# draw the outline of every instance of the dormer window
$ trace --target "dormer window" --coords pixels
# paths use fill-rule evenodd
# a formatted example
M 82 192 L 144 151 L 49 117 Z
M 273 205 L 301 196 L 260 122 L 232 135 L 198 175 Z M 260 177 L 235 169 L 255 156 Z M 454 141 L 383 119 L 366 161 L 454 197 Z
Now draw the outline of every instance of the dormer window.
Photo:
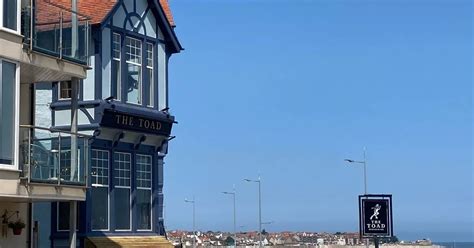
M 111 41 L 112 45 L 111 54 L 111 77 L 113 84 L 112 93 L 117 101 L 149 107 L 155 107 L 155 103 L 157 96 L 158 78 L 155 58 L 156 54 L 156 46 L 154 42 L 150 42 L 151 39 L 145 38 L 138 38 L 139 36 L 132 36 L 118 32 L 113 32 Z

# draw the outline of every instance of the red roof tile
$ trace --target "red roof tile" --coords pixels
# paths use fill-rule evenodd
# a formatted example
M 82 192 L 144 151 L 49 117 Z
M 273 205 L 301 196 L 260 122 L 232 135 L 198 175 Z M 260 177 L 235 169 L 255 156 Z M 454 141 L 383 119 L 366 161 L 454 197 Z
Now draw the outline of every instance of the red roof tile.
M 168 21 L 172 27 L 175 27 L 175 24 L 170 7 L 169 6 L 168 0 L 159 0 L 160 4 L 162 7 L 166 15 Z
M 78 13 L 86 16 L 91 18 L 90 20 L 91 24 L 96 24 L 101 23 L 114 6 L 118 0 L 78 0 Z M 58 18 L 60 9 L 63 8 L 68 10 L 72 9 L 71 0 L 37 0 L 36 3 L 37 14 L 36 18 L 38 24 L 43 23 L 57 23 Z M 160 4 L 164 11 L 167 19 L 171 26 L 175 26 L 172 14 L 167 0 L 159 0 Z M 63 14 L 63 18 L 67 20 L 67 19 L 71 18 L 66 15 L 68 14 Z M 79 17 L 80 20 L 84 18 Z

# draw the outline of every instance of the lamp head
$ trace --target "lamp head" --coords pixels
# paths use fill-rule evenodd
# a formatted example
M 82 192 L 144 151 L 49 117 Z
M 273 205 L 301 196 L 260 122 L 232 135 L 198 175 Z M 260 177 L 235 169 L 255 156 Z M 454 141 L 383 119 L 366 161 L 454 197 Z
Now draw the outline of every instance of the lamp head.
M 355 161 L 351 159 L 344 159 L 344 161 L 352 163 Z

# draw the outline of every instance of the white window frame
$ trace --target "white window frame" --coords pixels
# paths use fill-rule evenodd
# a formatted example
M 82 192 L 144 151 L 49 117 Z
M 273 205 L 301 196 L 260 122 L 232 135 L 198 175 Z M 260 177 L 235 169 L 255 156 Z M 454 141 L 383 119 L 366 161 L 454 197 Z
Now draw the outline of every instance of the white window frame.
M 130 228 L 128 229 L 117 229 L 114 225 L 114 230 L 118 232 L 127 232 L 132 231 L 133 223 L 132 215 L 133 211 L 132 206 L 132 186 L 131 188 L 132 178 L 133 162 L 132 158 L 133 158 L 131 153 L 115 151 L 114 154 L 126 154 L 130 156 L 130 179 L 129 177 L 130 182 L 130 186 L 118 186 L 114 184 L 114 188 L 128 189 L 129 191 L 129 220 Z M 115 155 L 113 158 L 113 168 L 114 172 L 113 175 L 113 180 L 115 180 Z M 115 201 L 114 204 L 115 206 Z
M 148 70 L 151 70 L 151 79 L 149 76 L 149 86 L 151 90 L 150 91 L 149 97 L 147 105 L 148 107 L 152 107 L 154 106 L 155 94 L 155 88 L 154 63 L 154 48 L 154 44 L 150 42 L 146 42 L 146 46 L 147 62 L 146 66 L 147 72 L 148 74 Z M 150 63 L 150 56 L 148 48 L 150 48 L 147 46 L 151 46 L 151 66 Z
M 139 66 L 140 74 L 139 80 L 140 82 L 138 92 L 138 103 L 130 102 L 127 94 L 127 103 L 137 105 L 142 105 L 143 103 L 143 58 L 142 54 L 143 48 L 143 41 L 139 39 L 129 36 L 125 36 L 125 49 L 126 47 L 125 56 L 125 62 L 127 65 L 127 73 L 128 71 L 128 64 Z M 137 41 L 140 43 L 140 52 L 139 56 L 140 58 L 140 63 L 133 62 L 128 60 L 127 57 L 127 39 L 129 39 Z M 129 82 L 124 82 L 127 83 Z
M 22 0 L 17 0 L 17 30 L 14 30 L 3 26 L 3 12 L 4 0 L 0 0 L 0 30 L 4 31 L 18 35 L 21 35 L 21 4 Z
M 110 229 L 110 190 L 111 176 L 110 178 L 111 172 L 111 168 L 110 163 L 111 165 L 110 156 L 110 152 L 107 150 L 95 149 L 91 149 L 91 155 L 93 151 L 107 152 L 107 157 L 108 165 L 107 163 L 108 169 L 108 183 L 107 185 L 92 183 L 91 186 L 97 188 L 101 187 L 103 188 L 107 188 L 107 198 L 108 202 L 107 207 L 107 229 L 93 229 L 91 224 L 91 230 L 94 231 L 109 231 Z M 91 178 L 93 178 L 92 175 Z M 92 214 L 91 217 L 92 219 Z
M 145 190 L 149 190 L 150 192 L 150 229 L 138 229 L 137 227 L 137 231 L 152 231 L 153 225 L 153 188 L 152 190 L 153 182 L 153 158 L 151 155 L 141 154 L 136 154 L 135 163 L 136 168 L 137 166 L 137 158 L 138 156 L 149 157 L 151 162 L 150 167 L 150 187 L 138 187 L 137 185 L 136 189 Z M 137 171 L 135 171 L 135 184 L 138 185 L 138 182 Z
M 20 102 L 20 98 L 19 94 L 20 90 L 20 63 L 6 59 L 0 57 L 0 65 L 2 68 L 0 68 L 0 72 L 3 73 L 3 65 L 3 61 L 15 64 L 15 93 L 14 91 L 15 97 L 15 106 L 14 111 L 15 115 L 14 120 L 14 139 L 13 143 L 14 147 L 13 156 L 13 164 L 0 164 L 0 170 L 9 170 L 18 171 L 19 169 L 19 130 L 19 118 L 20 108 L 19 110 Z M 3 7 L 3 0 L 0 0 L 2 4 Z M 0 78 L 1 80 L 2 74 L 0 74 Z
M 58 100 L 71 100 L 72 94 L 72 81 L 61 81 L 57 83 L 58 85 Z M 62 88 L 61 84 L 64 83 L 70 83 L 71 88 L 70 89 L 71 93 L 71 97 L 61 97 Z
M 121 99 L 122 89 L 122 78 L 121 73 L 122 71 L 121 60 L 123 56 L 121 52 L 122 43 L 121 40 L 121 34 L 116 32 L 112 32 L 112 60 L 117 61 L 118 63 L 118 77 L 116 80 L 116 90 L 115 94 L 117 94 L 116 99 L 116 100 L 120 100 Z M 119 39 L 119 43 L 118 41 L 119 47 L 119 58 L 115 58 L 114 53 L 115 52 L 114 47 L 115 42 L 114 39 L 117 36 Z

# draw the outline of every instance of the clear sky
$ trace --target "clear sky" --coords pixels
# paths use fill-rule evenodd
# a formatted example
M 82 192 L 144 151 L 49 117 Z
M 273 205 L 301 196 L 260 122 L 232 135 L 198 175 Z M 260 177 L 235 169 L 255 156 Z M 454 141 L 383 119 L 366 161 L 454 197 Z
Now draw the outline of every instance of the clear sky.
M 269 231 L 295 230 L 320 231 L 358 231 L 358 214 L 357 195 L 363 193 L 363 167 L 344 163 L 344 158 L 362 159 L 363 146 L 367 147 L 368 175 L 368 189 L 370 193 L 393 193 L 394 233 L 402 239 L 430 238 L 439 241 L 473 241 L 474 210 L 473 189 L 473 36 L 472 3 L 468 0 L 387 0 L 383 1 L 323 0 L 169 0 L 177 23 L 176 32 L 186 50 L 172 57 L 170 67 L 170 107 L 180 123 L 172 129 L 176 138 L 171 143 L 165 166 L 165 224 L 168 229 L 192 229 L 192 206 L 184 202 L 184 198 L 196 197 L 196 223 L 199 230 L 232 230 L 232 199 L 219 192 L 231 190 L 234 183 L 237 191 L 237 219 L 239 230 L 256 230 L 258 226 L 258 185 L 244 182 L 244 178 L 256 179 L 260 173 L 262 181 L 262 220 L 275 222 L 264 227 Z

